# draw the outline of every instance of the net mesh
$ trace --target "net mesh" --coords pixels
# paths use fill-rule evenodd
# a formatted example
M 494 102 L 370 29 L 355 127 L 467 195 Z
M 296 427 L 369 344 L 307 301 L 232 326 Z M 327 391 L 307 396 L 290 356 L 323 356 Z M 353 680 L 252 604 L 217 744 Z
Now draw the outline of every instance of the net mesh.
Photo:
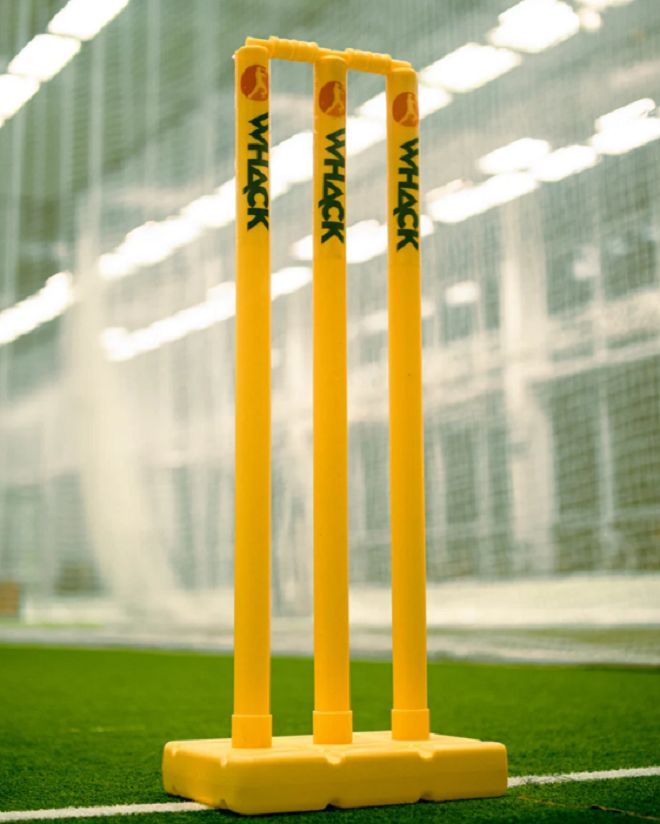
M 133 614 L 222 623 L 232 612 L 234 362 L 232 177 L 233 173 L 233 52 L 248 35 L 276 35 L 395 54 L 422 71 L 423 299 L 427 545 L 431 619 L 434 593 L 470 583 L 474 619 L 484 586 L 503 581 L 500 604 L 516 612 L 508 581 L 532 593 L 521 620 L 531 622 L 541 577 L 550 586 L 570 573 L 590 573 L 579 588 L 549 598 L 547 620 L 575 620 L 571 607 L 591 594 L 606 611 L 612 590 L 621 594 L 619 620 L 642 621 L 635 607 L 653 602 L 660 564 L 660 459 L 659 122 L 653 97 L 659 93 L 660 23 L 655 0 L 526 0 L 527 17 L 511 23 L 510 0 L 448 1 L 346 0 L 342 3 L 134 0 L 0 128 L 0 309 L 24 312 L 0 315 L 0 579 L 9 603 L 18 587 L 26 616 L 44 616 L 47 606 L 84 604 L 88 615 L 103 603 L 102 622 Z M 311 69 L 305 65 L 276 63 L 272 70 L 273 220 L 273 373 L 273 605 L 276 616 L 308 616 L 311 610 L 312 498 L 311 288 L 304 240 L 311 232 Z M 349 89 L 348 221 L 349 225 L 349 458 L 351 573 L 359 620 L 385 624 L 389 563 L 386 278 L 382 227 L 385 221 L 385 150 L 380 77 L 351 74 Z M 8 63 L 65 3 L 55 0 L 4 0 L 0 5 L 0 54 Z M 15 332 L 32 310 L 32 329 Z M 614 588 L 599 590 L 596 578 L 609 580 Z

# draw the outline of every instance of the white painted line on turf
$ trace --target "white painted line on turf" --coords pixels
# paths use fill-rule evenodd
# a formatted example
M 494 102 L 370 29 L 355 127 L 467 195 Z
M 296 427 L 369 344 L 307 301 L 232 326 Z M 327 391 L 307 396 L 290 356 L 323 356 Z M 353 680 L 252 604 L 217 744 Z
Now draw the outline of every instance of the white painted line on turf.
M 7 822 L 37 820 L 47 820 L 71 818 L 85 818 L 158 813 L 185 812 L 208 810 L 207 806 L 193 802 L 178 802 L 172 802 L 145 804 L 133 804 L 87 807 L 75 807 L 52 809 L 0 812 L 0 822 Z
M 174 802 L 143 804 L 132 804 L 90 807 L 73 807 L 54 809 L 0 812 L 0 822 L 48 820 L 72 818 L 91 818 L 141 814 L 191 812 L 209 810 L 207 806 L 193 802 Z M 577 772 L 564 774 L 517 776 L 509 778 L 508 784 L 509 788 L 535 784 L 549 784 L 645 777 L 660 776 L 660 766 L 588 772 Z
M 652 776 L 660 776 L 660 766 L 652 766 L 648 767 L 589 772 L 577 772 L 544 776 L 538 775 L 509 777 L 508 784 L 509 788 L 534 784 L 549 784 L 575 782 L 607 780 L 612 779 L 645 777 Z

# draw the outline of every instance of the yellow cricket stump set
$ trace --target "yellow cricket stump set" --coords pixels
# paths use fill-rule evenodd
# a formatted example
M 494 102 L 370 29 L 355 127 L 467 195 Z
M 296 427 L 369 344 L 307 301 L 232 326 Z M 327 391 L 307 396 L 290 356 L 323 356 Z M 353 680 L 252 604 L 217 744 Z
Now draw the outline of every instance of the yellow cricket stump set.
M 299 41 L 250 39 L 236 52 L 236 271 L 237 293 L 234 704 L 232 738 L 171 742 L 164 747 L 163 778 L 166 792 L 244 814 L 320 810 L 328 806 L 349 807 L 496 796 L 507 791 L 506 748 L 498 743 L 431 734 L 427 703 L 420 250 L 419 245 L 419 141 L 416 73 L 408 63 L 382 55 L 350 50 L 337 52 Z M 270 708 L 270 567 L 271 559 L 270 488 L 270 319 L 269 108 L 269 62 L 272 57 L 314 64 L 314 257 L 313 266 L 314 406 L 314 735 L 273 738 Z M 349 678 L 346 296 L 346 228 L 345 179 L 346 79 L 348 69 L 382 74 L 386 77 L 388 182 L 388 293 L 393 699 L 390 732 L 353 732 Z

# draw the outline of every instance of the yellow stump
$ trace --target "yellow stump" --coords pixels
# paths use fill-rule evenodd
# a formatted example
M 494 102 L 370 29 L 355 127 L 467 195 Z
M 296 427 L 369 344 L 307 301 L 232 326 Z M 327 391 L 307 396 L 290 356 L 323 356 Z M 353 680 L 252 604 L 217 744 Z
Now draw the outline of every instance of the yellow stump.
M 348 585 L 348 552 L 347 419 L 345 193 L 346 61 L 334 55 L 319 59 L 314 66 L 314 211 L 313 222 L 314 255 L 313 268 L 314 393 L 314 641 L 315 707 L 313 717 L 314 742 L 321 744 L 347 744 L 352 740 L 352 715 L 350 708 Z
M 393 654 L 393 691 L 392 736 L 400 741 L 426 739 L 430 731 L 427 703 L 425 579 L 425 553 L 421 339 L 421 289 L 419 213 L 419 136 L 416 74 L 413 69 L 399 68 L 387 75 L 388 230 L 388 283 L 390 462 Z
M 271 746 L 270 683 L 270 387 L 270 247 L 268 162 L 269 144 L 269 60 L 267 50 L 257 45 L 239 48 L 235 56 L 236 84 L 236 351 L 235 538 L 234 713 L 232 719 L 232 741 L 235 748 Z

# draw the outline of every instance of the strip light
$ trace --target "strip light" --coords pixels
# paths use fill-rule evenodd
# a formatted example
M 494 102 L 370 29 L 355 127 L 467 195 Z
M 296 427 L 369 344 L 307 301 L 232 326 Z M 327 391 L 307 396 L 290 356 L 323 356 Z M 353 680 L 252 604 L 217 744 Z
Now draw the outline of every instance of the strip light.
M 595 122 L 597 131 L 590 141 L 594 150 L 601 154 L 608 155 L 620 155 L 660 138 L 660 118 L 656 116 L 650 116 L 656 109 L 655 101 L 650 98 L 644 98 L 599 117 Z
M 289 191 L 292 185 L 312 179 L 313 169 L 313 135 L 311 131 L 304 131 L 295 134 L 273 147 L 270 153 L 270 185 L 271 197 L 275 198 Z
M 656 108 L 656 104 L 654 100 L 650 98 L 642 98 L 624 106 L 616 109 L 596 119 L 595 124 L 597 132 L 603 132 L 646 117 L 652 114 Z
M 80 50 L 81 41 L 90 40 L 128 5 L 131 0 L 69 0 L 65 7 L 53 17 L 48 26 L 48 34 L 38 34 L 9 62 L 6 74 L 0 75 L 0 128 L 39 90 L 40 83 L 50 80 L 70 62 Z
M 424 117 L 452 103 L 451 91 L 466 92 L 479 87 L 514 68 L 523 61 L 520 55 L 508 49 L 474 43 L 468 43 L 420 71 L 419 101 L 420 117 Z M 271 200 L 275 199 L 289 190 L 293 184 L 310 180 L 312 176 L 311 157 L 311 132 L 299 132 L 271 149 Z M 352 157 L 386 139 L 386 96 L 382 91 L 359 106 L 355 114 L 347 118 L 347 132 L 346 155 Z M 234 189 L 235 183 L 232 179 L 219 186 L 215 193 L 197 198 L 181 210 L 180 215 L 199 225 L 201 229 L 225 227 L 235 219 Z M 100 257 L 99 264 L 100 275 L 107 279 L 121 278 L 137 270 L 143 264 L 126 258 L 121 247 Z M 294 243 L 294 257 L 300 260 L 311 260 L 311 237 Z M 500 155 L 500 167 L 486 166 L 494 173 L 518 171 L 527 168 L 518 163 L 505 165 Z M 528 166 L 540 158 L 543 149 L 547 153 L 549 146 L 545 141 L 538 141 L 536 149 L 539 153 L 527 158 Z M 508 10 L 515 15 L 510 20 L 521 14 L 520 7 L 527 8 L 524 1 Z M 559 0 L 539 0 L 544 3 L 567 5 Z M 496 162 L 487 156 L 481 159 L 485 163 Z M 530 151 L 530 142 L 523 149 Z M 462 198 L 465 207 L 469 198 Z M 478 197 L 470 208 L 477 206 Z M 377 242 L 382 250 L 382 240 Z M 471 211 L 464 216 L 476 213 Z
M 387 249 L 387 225 L 373 219 L 369 219 L 358 222 L 347 228 L 347 260 L 349 264 L 363 263 L 385 253 Z M 304 261 L 311 261 L 313 257 L 313 235 L 307 235 L 291 245 L 291 253 L 294 258 Z M 420 215 L 420 234 L 423 238 L 433 233 L 434 229 L 432 219 L 427 215 Z
M 388 308 L 384 308 L 375 311 L 363 317 L 359 322 L 359 328 L 363 333 L 370 334 L 379 334 L 387 332 L 388 328 Z M 435 315 L 435 307 L 434 302 L 426 298 L 421 299 L 420 313 L 423 321 Z
M 510 172 L 496 175 L 477 185 L 458 180 L 430 192 L 427 197 L 427 206 L 434 221 L 451 224 L 460 222 L 475 215 L 483 213 L 495 207 L 511 201 L 536 189 L 539 185 L 532 175 L 526 172 Z
M 184 216 L 180 215 L 160 221 L 149 221 L 128 233 L 124 241 L 112 255 L 102 257 L 99 261 L 99 273 L 106 279 L 120 277 L 142 266 L 152 265 L 166 259 L 178 249 L 196 239 L 201 233 L 202 229 L 200 225 Z
M 521 64 L 522 57 L 506 48 L 468 43 L 422 70 L 419 94 L 420 116 L 423 117 L 451 103 L 450 91 L 466 92 L 479 87 Z M 186 243 L 196 239 L 203 229 L 226 226 L 235 219 L 234 184 L 232 179 L 220 185 L 213 194 L 200 197 L 183 208 L 179 214 L 160 222 L 174 229 L 178 239 L 175 243 L 166 243 L 167 256 Z M 130 0 L 70 0 L 48 25 L 49 34 L 81 40 L 90 40 L 127 6 Z M 445 222 L 457 222 L 481 210 L 483 192 L 460 181 L 429 193 L 433 219 Z M 126 276 L 140 266 L 134 253 L 135 248 L 141 249 L 137 257 L 142 260 L 152 258 L 158 253 L 146 251 L 152 244 L 136 244 L 136 237 L 144 242 L 148 234 L 137 232 L 148 224 L 129 232 L 117 250 L 100 256 L 98 266 L 101 277 L 112 280 Z M 378 95 L 358 108 L 358 116 L 349 117 L 347 124 L 347 155 L 354 155 L 385 139 L 385 128 L 369 104 L 385 95 Z M 38 91 L 40 85 L 37 79 L 16 74 L 0 74 L 0 127 Z M 638 130 L 634 137 L 629 134 L 626 140 L 614 140 L 609 130 L 592 138 L 593 148 L 604 153 L 621 153 L 656 138 L 655 118 L 650 118 L 652 125 Z M 613 6 L 625 5 L 633 0 L 578 0 L 586 7 L 600 11 Z M 422 216 L 422 236 L 434 231 L 430 218 Z M 42 65 L 40 75 L 52 77 L 60 69 L 50 72 Z M 449 210 L 446 198 L 451 196 L 458 209 Z M 510 182 L 502 187 L 500 194 L 513 191 Z M 6 330 L 0 334 L 0 344 L 8 341 Z M 508 12 L 517 9 L 532 0 L 523 0 Z M 4 318 L 21 304 L 0 313 Z M 542 172 L 537 169 L 538 179 L 543 181 Z
M 77 39 L 50 34 L 39 34 L 32 38 L 28 43 L 12 60 L 8 66 L 8 71 L 12 74 L 30 78 L 41 82 L 50 80 L 54 76 L 80 51 L 80 43 Z
M 33 79 L 25 77 L 21 77 L 9 74 L 2 74 L 0 77 L 0 119 L 4 120 L 14 115 L 39 89 L 39 82 Z
M 520 65 L 522 58 L 513 51 L 489 45 L 482 45 L 471 42 L 450 53 L 421 71 L 421 81 L 430 86 L 439 86 L 446 90 L 463 93 L 468 92 L 480 87 Z
M 499 25 L 488 34 L 489 41 L 494 45 L 534 54 L 556 45 L 575 35 L 580 30 L 580 17 L 564 0 L 522 0 L 499 16 Z
M 312 271 L 310 267 L 296 266 L 283 268 L 274 273 L 271 278 L 271 298 L 274 300 L 279 297 L 290 294 L 302 288 L 311 282 L 312 278 Z
M 11 307 L 0 312 L 0 345 L 10 343 L 18 338 L 31 332 L 41 325 L 61 315 L 72 304 L 74 297 L 72 276 L 70 272 L 60 272 L 48 278 L 41 290 Z
M 53 34 L 63 35 L 85 41 L 92 39 L 127 6 L 129 0 L 70 0 L 52 19 L 48 26 L 48 31 Z
M 620 155 L 640 147 L 660 138 L 660 118 L 655 117 L 626 122 L 614 128 L 608 129 L 593 136 L 590 143 L 598 153 L 606 155 Z
M 447 286 L 444 293 L 444 298 L 446 305 L 454 307 L 468 305 L 476 303 L 479 299 L 480 295 L 480 286 L 476 281 L 470 280 L 465 280 Z
M 204 228 L 221 228 L 233 222 L 235 218 L 235 177 L 217 188 L 213 194 L 200 197 L 193 201 L 181 210 L 181 214 Z
M 479 186 L 459 179 L 427 193 L 427 206 L 434 221 L 451 224 L 457 223 L 534 190 L 539 183 L 556 182 L 595 166 L 603 155 L 619 155 L 635 149 L 660 138 L 660 117 L 650 115 L 657 111 L 655 100 L 644 98 L 605 114 L 595 121 L 597 132 L 589 140 L 589 145 L 575 144 L 559 148 L 542 156 L 525 171 L 494 175 Z M 530 138 L 524 138 L 481 158 L 478 164 L 483 171 L 514 165 L 527 165 L 534 152 L 522 152 L 524 159 L 517 160 L 516 143 L 531 148 L 531 144 L 524 144 Z
M 533 164 L 541 160 L 550 150 L 550 143 L 544 140 L 525 137 L 514 141 L 489 153 L 478 160 L 477 165 L 482 172 L 492 175 L 525 170 L 530 168 Z
M 166 344 L 182 339 L 188 335 L 234 317 L 236 313 L 236 290 L 234 281 L 227 281 L 209 289 L 205 301 L 182 309 L 172 315 L 156 321 L 149 325 L 131 332 L 121 327 L 113 327 L 103 330 L 100 336 L 100 342 L 108 359 L 116 362 L 127 361 L 141 354 L 155 350 Z M 290 294 L 301 289 L 312 281 L 312 272 L 310 267 L 286 267 L 272 274 L 271 282 L 271 298 L 274 300 L 281 296 Z
M 368 117 L 348 116 L 346 123 L 346 156 L 352 157 L 357 155 L 374 145 L 385 140 L 386 134 L 386 130 L 385 123 Z
M 545 182 L 557 182 L 587 169 L 591 168 L 599 162 L 599 157 L 596 151 L 590 146 L 576 144 L 560 148 L 548 154 L 531 168 L 531 172 L 535 179 Z

